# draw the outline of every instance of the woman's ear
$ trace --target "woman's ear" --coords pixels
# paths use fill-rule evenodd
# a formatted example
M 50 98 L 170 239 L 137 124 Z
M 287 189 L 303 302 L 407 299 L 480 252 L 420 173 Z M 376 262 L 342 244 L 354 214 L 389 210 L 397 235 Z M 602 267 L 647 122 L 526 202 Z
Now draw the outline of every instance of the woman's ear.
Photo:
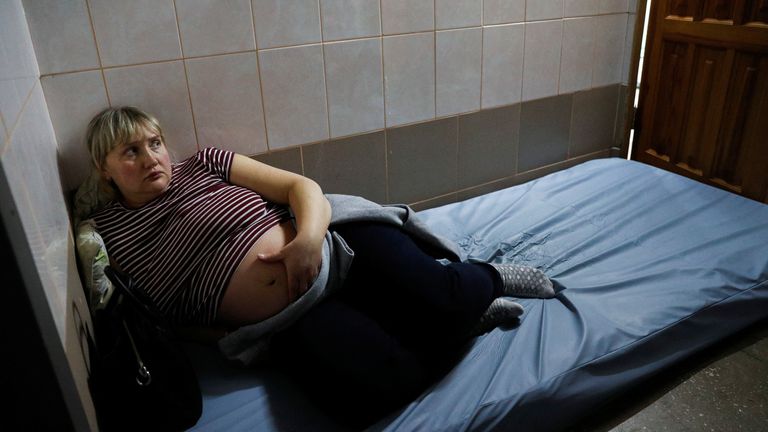
M 103 180 L 108 183 L 112 180 L 106 168 L 102 165 L 99 165 L 97 169 L 102 179 Z

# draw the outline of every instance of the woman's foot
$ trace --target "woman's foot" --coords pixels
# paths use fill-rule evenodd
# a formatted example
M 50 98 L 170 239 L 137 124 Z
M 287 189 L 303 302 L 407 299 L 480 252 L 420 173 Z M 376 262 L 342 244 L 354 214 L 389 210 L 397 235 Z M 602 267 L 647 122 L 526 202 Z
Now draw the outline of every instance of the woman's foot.
M 501 277 L 503 284 L 503 291 L 505 296 L 537 298 L 551 298 L 555 296 L 555 292 L 552 283 L 549 279 L 541 270 L 531 267 L 523 265 L 488 263 L 495 268 Z
M 489 332 L 494 328 L 499 326 L 519 317 L 524 311 L 521 305 L 508 298 L 500 297 L 495 299 L 482 315 L 478 322 L 469 333 L 473 336 L 478 336 Z

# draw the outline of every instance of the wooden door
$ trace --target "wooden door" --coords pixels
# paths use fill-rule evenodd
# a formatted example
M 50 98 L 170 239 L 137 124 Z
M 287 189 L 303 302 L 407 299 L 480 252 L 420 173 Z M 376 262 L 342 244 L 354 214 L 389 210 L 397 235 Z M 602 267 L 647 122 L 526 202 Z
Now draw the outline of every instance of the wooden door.
M 652 0 L 638 117 L 635 123 L 636 143 L 631 158 L 764 202 L 768 203 L 768 0 Z

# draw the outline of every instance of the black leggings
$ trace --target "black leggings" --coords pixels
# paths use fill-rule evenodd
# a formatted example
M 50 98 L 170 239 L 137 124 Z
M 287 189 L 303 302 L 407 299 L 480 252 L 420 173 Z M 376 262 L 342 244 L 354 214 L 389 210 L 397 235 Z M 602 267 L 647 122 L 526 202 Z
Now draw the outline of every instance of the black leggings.
M 380 224 L 353 223 L 333 227 L 347 242 L 355 253 L 348 277 L 341 289 L 314 308 L 288 329 L 273 339 L 273 350 L 277 359 L 332 414 L 359 425 L 364 424 L 414 398 L 442 372 L 460 351 L 468 339 L 468 332 L 492 301 L 501 294 L 501 279 L 490 266 L 464 263 L 442 264 L 424 252 L 415 241 L 397 227 Z

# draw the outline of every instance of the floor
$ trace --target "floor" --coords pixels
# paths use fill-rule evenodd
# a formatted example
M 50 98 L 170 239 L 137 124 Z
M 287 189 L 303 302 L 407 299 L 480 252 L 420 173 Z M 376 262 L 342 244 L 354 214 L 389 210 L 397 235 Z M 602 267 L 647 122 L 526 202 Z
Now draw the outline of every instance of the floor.
M 643 386 L 618 399 L 592 415 L 586 422 L 570 430 L 572 432 L 634 432 L 639 431 L 668 432 L 731 431 L 758 432 L 768 431 L 768 319 L 757 324 L 650 380 Z

